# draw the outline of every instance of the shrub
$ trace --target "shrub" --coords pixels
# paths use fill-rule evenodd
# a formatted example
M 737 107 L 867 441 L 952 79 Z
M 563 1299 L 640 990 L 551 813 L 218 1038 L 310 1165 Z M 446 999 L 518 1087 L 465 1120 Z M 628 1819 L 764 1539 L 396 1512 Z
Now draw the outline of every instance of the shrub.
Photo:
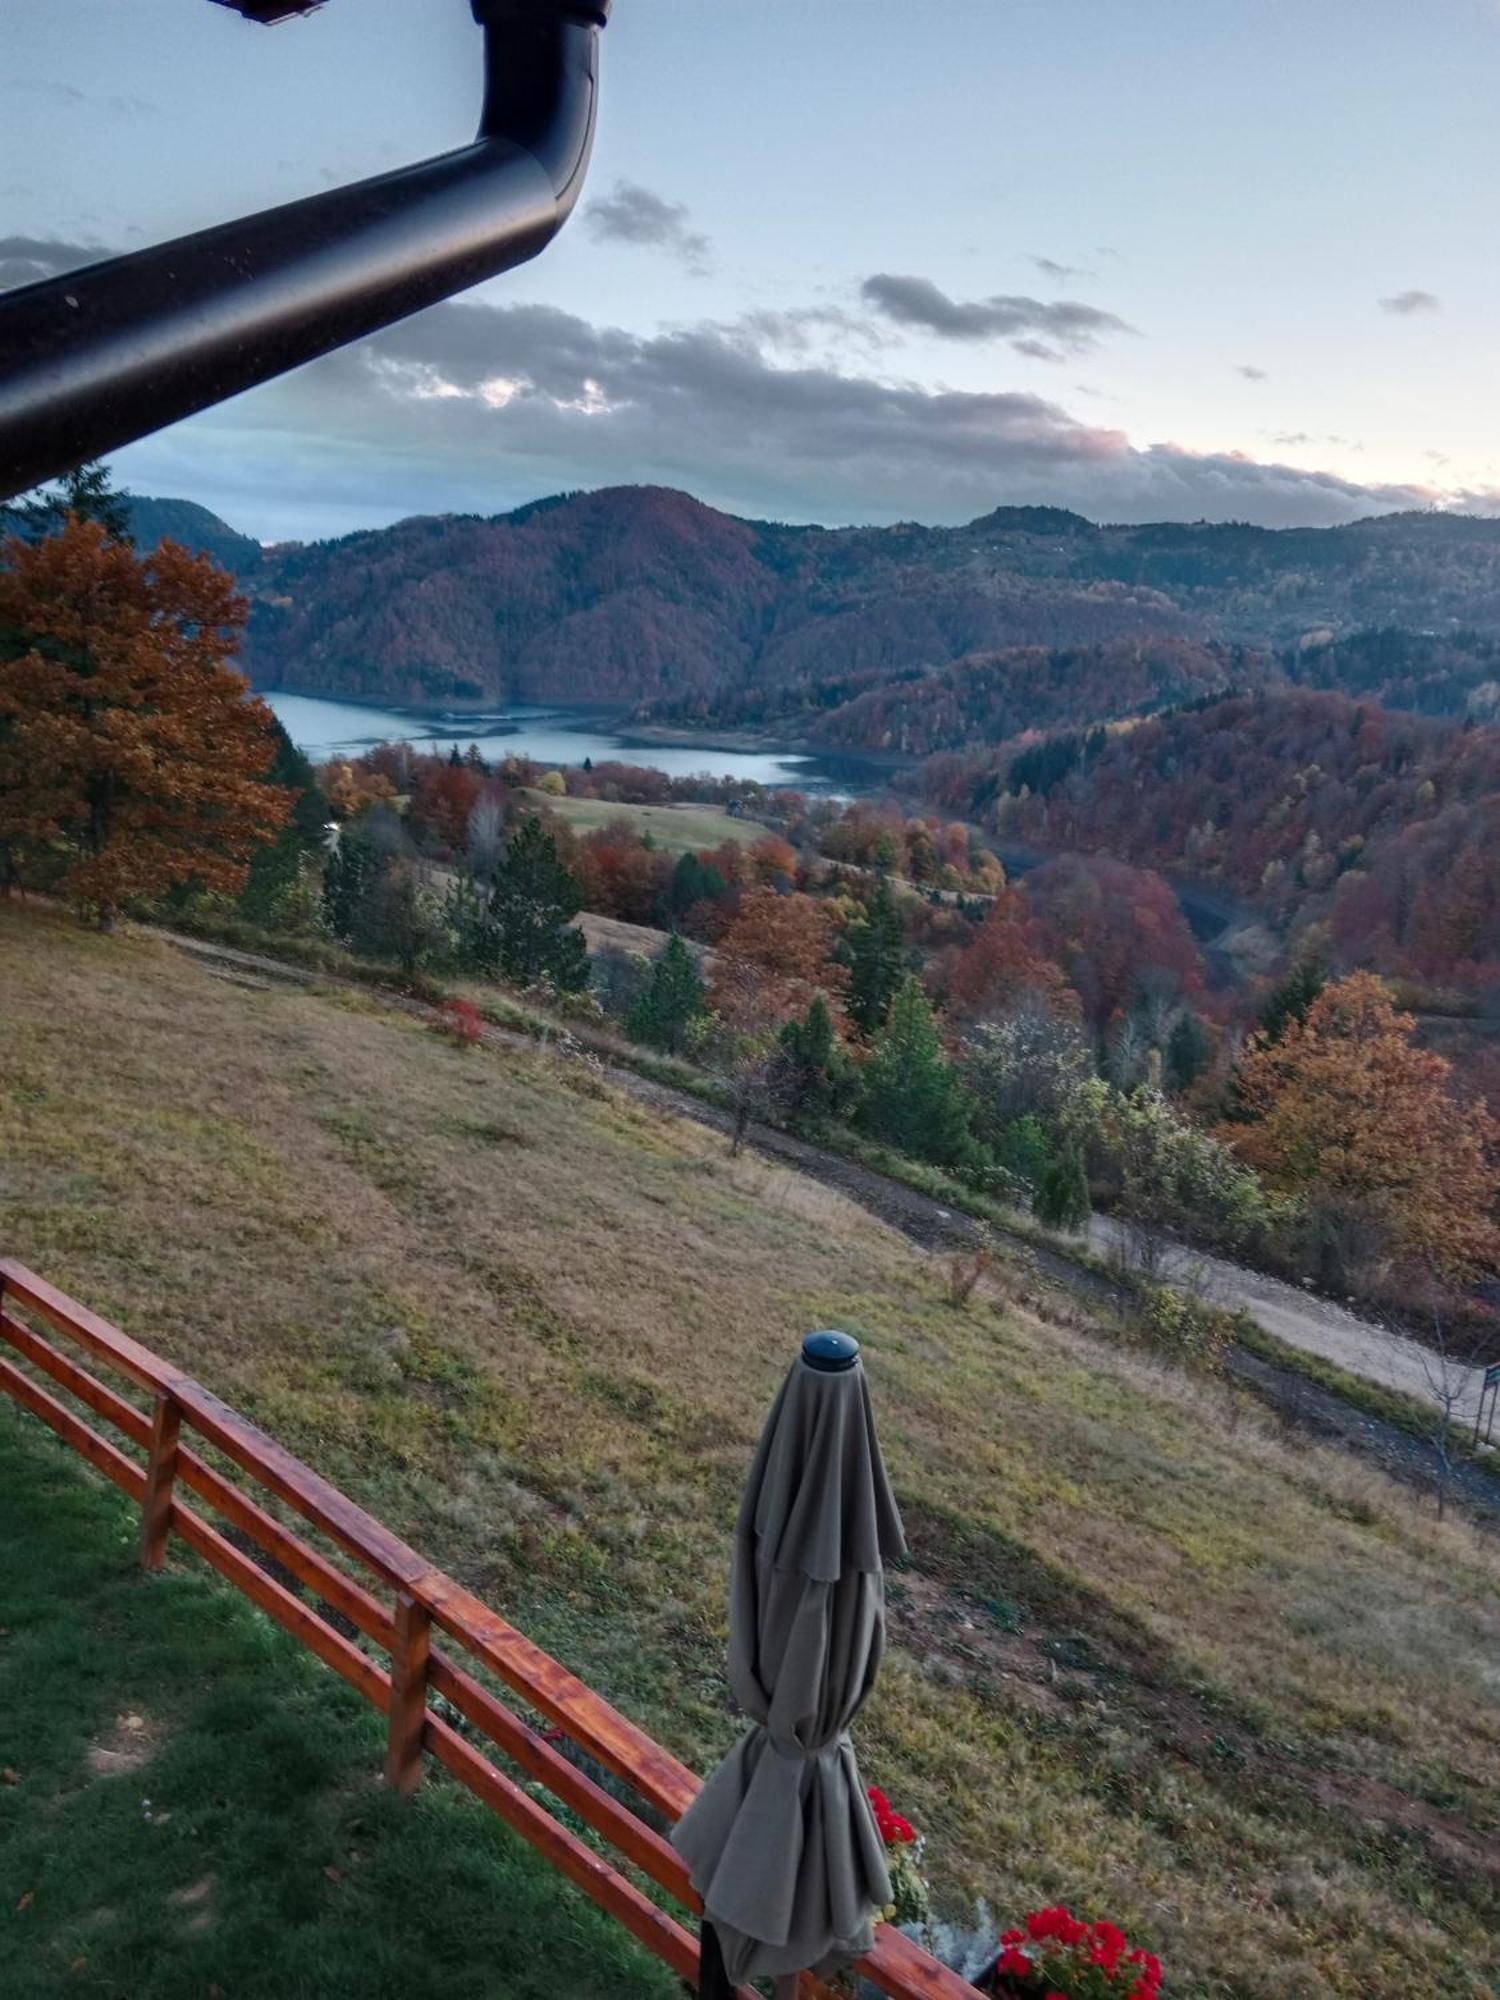
M 466 998 L 449 998 L 442 1003 L 438 1018 L 433 1024 L 434 1031 L 443 1035 L 460 1048 L 469 1048 L 479 1045 L 483 1038 L 483 1019 L 476 1005 Z

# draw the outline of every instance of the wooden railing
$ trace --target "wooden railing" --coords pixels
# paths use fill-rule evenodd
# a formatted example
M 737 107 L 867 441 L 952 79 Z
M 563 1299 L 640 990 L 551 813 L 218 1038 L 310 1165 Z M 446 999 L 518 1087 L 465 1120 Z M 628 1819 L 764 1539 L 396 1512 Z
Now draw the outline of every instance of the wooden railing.
M 387 1715 L 386 1780 L 403 1793 L 416 1787 L 429 1754 L 682 1978 L 697 1983 L 699 1938 L 563 1824 L 456 1726 L 428 1706 L 429 1691 L 444 1698 L 477 1736 L 580 1817 L 631 1867 L 690 1913 L 701 1909 L 683 1864 L 662 1832 L 579 1767 L 477 1677 L 474 1666 L 508 1689 L 669 1823 L 678 1820 L 700 1788 L 699 1778 L 525 1636 L 207 1389 L 11 1259 L 0 1259 L 0 1388 L 141 1505 L 140 1558 L 146 1569 L 160 1568 L 173 1533 Z M 974 2000 L 974 1989 L 898 1932 L 883 1925 L 858 1971 L 892 2000 Z M 356 1563 L 391 1602 L 292 1529 L 184 1440 L 192 1433 Z M 51 1342 L 33 1322 L 60 1334 L 150 1397 L 149 1410 L 131 1402 Z M 306 1601 L 182 1497 L 186 1489 L 314 1597 Z M 108 1422 L 145 1461 L 107 1439 L 51 1391 L 54 1386 Z M 384 1668 L 344 1628 L 370 1640 L 389 1660 Z M 439 1633 L 468 1656 L 464 1665 L 434 1641 Z M 804 1995 L 827 1991 L 805 1974 Z

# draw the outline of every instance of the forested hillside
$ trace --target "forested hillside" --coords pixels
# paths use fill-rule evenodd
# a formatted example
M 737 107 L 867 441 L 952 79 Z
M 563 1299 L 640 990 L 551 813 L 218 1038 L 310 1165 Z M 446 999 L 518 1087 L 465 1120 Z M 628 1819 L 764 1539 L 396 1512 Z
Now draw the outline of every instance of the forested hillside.
M 1209 702 L 1113 731 L 1061 735 L 984 754 L 934 759 L 923 771 L 928 794 L 948 811 L 976 816 L 1006 838 L 1052 849 L 1128 855 L 1136 863 L 1228 888 L 1292 929 L 1325 921 L 1342 956 L 1389 972 L 1484 987 L 1500 976 L 1500 731 L 1419 718 L 1329 692 L 1284 689 Z
M 738 520 L 665 488 L 620 488 L 544 500 L 501 517 L 424 517 L 329 542 L 264 549 L 187 502 L 136 501 L 136 531 L 146 544 L 169 532 L 231 564 L 253 601 L 245 661 L 257 685 L 417 703 L 536 699 L 639 705 L 658 720 L 756 726 L 845 745 L 926 750 L 997 738 L 1023 727 L 1135 713 L 1280 673 L 1442 713 L 1490 712 L 1500 620 L 1500 522 L 1459 516 L 1398 515 L 1320 531 L 1200 524 L 1099 527 L 1055 508 L 1004 508 L 961 527 L 817 528 Z

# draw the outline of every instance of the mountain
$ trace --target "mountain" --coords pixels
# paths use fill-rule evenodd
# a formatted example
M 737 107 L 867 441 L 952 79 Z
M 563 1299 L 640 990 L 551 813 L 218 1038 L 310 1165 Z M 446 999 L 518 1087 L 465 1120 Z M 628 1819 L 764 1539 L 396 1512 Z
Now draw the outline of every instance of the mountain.
M 209 555 L 246 583 L 259 571 L 262 557 L 261 544 L 238 532 L 205 507 L 189 500 L 129 495 L 128 500 L 132 536 L 140 550 L 153 549 L 161 540 L 170 539 Z
M 961 527 L 813 528 L 737 519 L 672 490 L 640 487 L 557 496 L 499 517 L 424 517 L 322 543 L 262 548 L 186 501 L 136 501 L 143 538 L 171 531 L 234 566 L 253 602 L 244 660 L 258 686 L 417 703 L 535 699 L 636 705 L 659 720 L 763 724 L 832 742 L 939 747 L 967 728 L 993 741 L 1045 687 L 1052 720 L 1143 711 L 1277 670 L 1300 679 L 1303 667 L 1379 695 L 1382 674 L 1431 703 L 1458 705 L 1489 680 L 1487 645 L 1500 636 L 1500 520 L 1400 514 L 1337 528 L 1274 530 L 1203 523 L 1102 527 L 1056 508 L 1003 508 Z M 1400 633 L 1400 644 L 1355 657 L 1328 650 L 1377 627 Z M 1476 639 L 1454 659 L 1455 634 Z

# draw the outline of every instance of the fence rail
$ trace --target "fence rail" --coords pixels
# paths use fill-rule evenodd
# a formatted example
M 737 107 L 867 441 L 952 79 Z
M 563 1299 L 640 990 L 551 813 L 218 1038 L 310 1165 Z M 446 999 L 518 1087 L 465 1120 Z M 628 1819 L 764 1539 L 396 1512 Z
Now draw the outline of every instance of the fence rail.
M 159 1568 L 173 1533 L 350 1684 L 387 1718 L 386 1779 L 398 1791 L 413 1790 L 430 1755 L 682 1978 L 697 1983 L 699 1937 L 556 1818 L 463 1731 L 428 1704 L 435 1693 L 488 1745 L 573 1812 L 635 1870 L 692 1915 L 701 1911 L 681 1860 L 659 1829 L 584 1771 L 475 1676 L 474 1665 L 495 1678 L 668 1823 L 678 1820 L 701 1787 L 699 1777 L 496 1613 L 203 1386 L 13 1260 L 0 1258 L 0 1391 L 37 1417 L 141 1507 L 140 1556 L 145 1569 Z M 858 1971 L 891 2000 L 974 2000 L 974 1989 L 892 1928 L 882 1925 Z M 355 1561 L 389 1602 L 298 1534 L 185 1441 L 194 1435 Z M 37 1321 L 151 1397 L 149 1409 L 130 1402 L 31 1324 Z M 144 1461 L 97 1431 L 54 1393 L 56 1388 L 108 1423 Z M 221 1517 L 227 1533 L 181 1497 L 184 1489 Z M 384 1668 L 349 1633 L 373 1643 L 390 1661 Z M 469 1657 L 466 1665 L 436 1644 L 440 1634 Z M 823 1995 L 822 1983 L 805 1974 L 803 1995 Z M 311 1604 L 281 1576 L 313 1593 Z

